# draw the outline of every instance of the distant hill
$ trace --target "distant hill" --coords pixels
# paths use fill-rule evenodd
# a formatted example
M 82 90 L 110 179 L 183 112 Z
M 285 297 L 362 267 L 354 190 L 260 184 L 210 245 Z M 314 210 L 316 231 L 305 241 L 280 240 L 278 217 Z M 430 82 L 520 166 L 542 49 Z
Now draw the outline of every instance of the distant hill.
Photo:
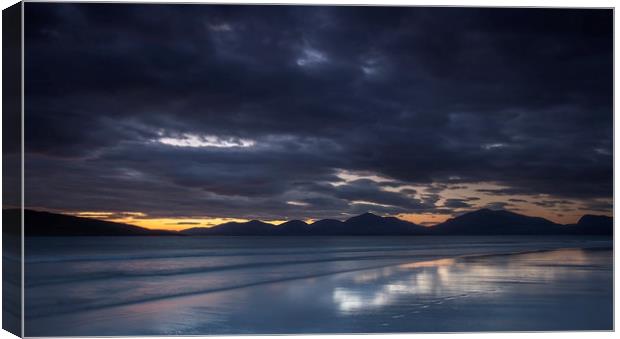
M 613 218 L 605 216 L 585 215 L 575 224 L 564 225 L 555 223 L 543 218 L 527 216 L 504 210 L 481 209 L 461 215 L 431 227 L 425 227 L 393 217 L 383 217 L 369 213 L 350 218 L 345 221 L 325 219 L 308 224 L 300 220 L 291 220 L 277 226 L 257 220 L 245 222 L 230 222 L 211 227 L 196 227 L 178 231 L 151 230 L 132 225 L 32 210 L 24 210 L 26 236 L 87 236 L 140 235 L 261 236 L 381 236 L 385 235 L 398 236 L 421 235 L 609 235 L 613 235 Z M 5 209 L 3 213 L 3 220 L 15 220 L 18 224 L 20 211 L 16 209 Z
M 318 235 L 420 235 L 429 234 L 429 229 L 425 227 L 412 223 L 393 217 L 383 217 L 375 215 L 371 213 L 367 213 L 353 217 L 343 222 L 332 220 L 324 220 L 318 221 L 310 225 L 310 233 Z
M 218 235 L 243 236 L 272 235 L 274 226 L 271 224 L 256 220 L 245 222 L 230 222 L 211 227 L 195 227 L 180 231 L 182 234 L 191 235 Z
M 597 215 L 585 215 L 580 218 L 577 224 L 569 225 L 565 226 L 570 230 L 571 234 L 598 235 L 613 235 L 613 218 L 607 216 Z
M 26 209 L 24 212 L 24 227 L 26 236 L 135 236 L 158 235 L 178 235 L 178 233 L 169 231 L 159 230 L 151 230 L 136 226 L 125 224 L 93 219 L 53 213 L 30 210 Z M 20 209 L 4 209 L 3 215 L 10 219 L 19 221 Z
M 481 209 L 473 212 L 466 213 L 462 215 L 448 220 L 432 227 L 433 233 L 439 234 L 462 235 L 498 235 L 509 234 L 513 235 L 526 234 L 555 234 L 562 233 L 563 229 L 562 225 L 554 223 L 544 218 L 527 216 L 503 210 L 499 210 Z
M 209 228 L 203 227 L 192 228 L 181 231 L 181 233 L 189 235 L 233 235 L 237 236 L 246 235 L 321 235 L 413 235 L 429 234 L 427 228 L 392 217 L 381 217 L 370 213 L 366 213 L 359 216 L 353 217 L 343 222 L 329 219 L 321 220 L 311 224 L 298 220 L 289 221 L 277 226 L 259 221 L 255 220 L 243 223 L 232 222 L 223 224 Z
M 572 234 L 593 235 L 613 235 L 613 218 L 605 216 L 597 216 L 587 215 L 583 216 L 577 224 L 564 225 L 555 223 L 543 218 L 527 216 L 504 210 L 498 210 L 483 209 L 471 212 L 448 220 L 432 227 L 432 233 L 442 235 L 552 235 Z
M 307 235 L 311 234 L 311 226 L 303 221 L 299 220 L 291 220 L 286 222 L 279 225 L 273 229 L 274 233 L 281 235 Z
M 332 219 L 321 219 L 323 220 L 318 220 L 311 224 L 312 233 L 322 235 L 333 235 L 339 232 L 336 230 L 341 230 L 343 226 L 342 227 L 343 222 L 338 220 Z

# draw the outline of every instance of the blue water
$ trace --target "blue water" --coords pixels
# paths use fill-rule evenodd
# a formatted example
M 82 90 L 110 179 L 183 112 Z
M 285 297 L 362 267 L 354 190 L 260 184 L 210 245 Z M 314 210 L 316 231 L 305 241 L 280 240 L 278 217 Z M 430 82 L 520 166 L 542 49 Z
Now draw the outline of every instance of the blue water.
M 26 336 L 212 334 L 259 333 L 340 333 L 453 331 L 608 330 L 612 328 L 612 240 L 607 238 L 585 237 L 173 237 L 79 237 L 75 238 L 30 238 L 26 239 L 25 326 Z

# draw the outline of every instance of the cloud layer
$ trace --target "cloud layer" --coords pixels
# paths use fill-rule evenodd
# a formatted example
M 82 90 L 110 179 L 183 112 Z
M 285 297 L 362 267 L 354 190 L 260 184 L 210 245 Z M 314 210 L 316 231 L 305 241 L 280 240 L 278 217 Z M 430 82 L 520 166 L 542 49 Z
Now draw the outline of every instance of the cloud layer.
M 267 6 L 26 3 L 26 193 L 28 206 L 77 211 L 138 211 L 153 216 L 210 216 L 272 219 L 341 217 L 369 210 L 385 214 L 420 213 L 453 213 L 487 203 L 524 204 L 509 198 L 560 208 L 564 200 L 581 207 L 610 211 L 613 172 L 612 165 L 612 10 Z

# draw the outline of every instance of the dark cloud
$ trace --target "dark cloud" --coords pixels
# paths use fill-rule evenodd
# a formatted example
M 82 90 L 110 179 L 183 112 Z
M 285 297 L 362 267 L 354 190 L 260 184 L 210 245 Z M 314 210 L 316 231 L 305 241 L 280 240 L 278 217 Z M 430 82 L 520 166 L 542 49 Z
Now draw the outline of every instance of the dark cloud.
M 81 210 L 138 210 L 153 215 L 211 215 L 254 218 L 335 217 L 368 210 L 389 214 L 423 211 L 432 213 L 471 206 L 472 200 L 449 199 L 438 207 L 444 189 L 462 189 L 472 183 L 491 182 L 506 188 L 478 191 L 495 195 L 550 195 L 554 200 L 579 199 L 595 207 L 612 196 L 612 10 L 264 6 L 27 3 L 26 7 L 26 194 L 29 206 Z M 339 184 L 341 170 L 377 175 L 390 181 L 354 180 Z M 188 144 L 192 139 L 212 146 L 184 147 L 160 143 L 163 137 Z M 243 143 L 252 143 L 249 147 L 216 147 L 212 144 Z
M 553 208 L 557 206 L 562 206 L 575 204 L 573 202 L 565 200 L 542 200 L 540 201 L 533 202 L 533 204 L 543 207 L 549 208 Z
M 472 206 L 467 202 L 469 200 L 465 199 L 448 199 L 444 202 L 443 206 L 450 209 L 463 208 L 468 208 Z
M 590 210 L 609 213 L 609 211 L 613 210 L 613 202 L 609 200 L 602 200 L 604 201 L 598 200 L 594 200 L 596 201 L 589 201 L 585 207 Z
M 511 203 L 503 202 L 492 202 L 487 204 L 483 207 L 490 209 L 495 210 L 504 210 L 513 205 L 509 204 Z

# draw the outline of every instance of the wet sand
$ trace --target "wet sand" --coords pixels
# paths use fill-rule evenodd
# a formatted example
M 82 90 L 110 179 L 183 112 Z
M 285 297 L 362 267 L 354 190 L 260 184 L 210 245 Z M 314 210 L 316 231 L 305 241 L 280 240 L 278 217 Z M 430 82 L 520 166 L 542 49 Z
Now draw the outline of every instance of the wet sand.
M 249 279 L 265 273 L 264 267 L 232 269 L 221 277 L 230 287 L 209 291 L 101 307 L 26 318 L 27 336 L 59 335 L 144 335 L 191 334 L 348 333 L 508 331 L 612 330 L 613 321 L 612 251 L 609 244 L 598 242 L 594 248 L 563 248 L 512 254 L 508 251 L 486 255 L 467 254 L 420 260 L 394 262 L 378 259 L 366 264 L 374 267 L 345 265 L 333 273 L 314 268 L 313 274 L 299 274 L 299 268 L 292 264 L 289 269 L 297 273 L 289 276 L 280 272 L 265 283 Z M 209 275 L 185 276 L 176 283 L 193 279 L 210 279 Z M 90 295 L 89 284 L 77 285 L 84 296 Z M 111 284 L 111 289 L 123 286 Z

